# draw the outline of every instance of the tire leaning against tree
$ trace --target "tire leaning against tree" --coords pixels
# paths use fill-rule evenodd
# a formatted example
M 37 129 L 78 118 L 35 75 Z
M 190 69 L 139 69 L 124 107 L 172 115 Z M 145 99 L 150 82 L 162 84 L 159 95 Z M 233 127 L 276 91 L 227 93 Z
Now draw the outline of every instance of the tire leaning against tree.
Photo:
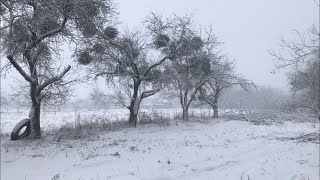
M 13 129 L 11 133 L 11 140 L 16 140 L 30 136 L 31 132 L 30 119 L 24 119 L 20 121 Z M 19 136 L 19 133 L 23 127 L 26 127 L 25 131 L 21 134 Z

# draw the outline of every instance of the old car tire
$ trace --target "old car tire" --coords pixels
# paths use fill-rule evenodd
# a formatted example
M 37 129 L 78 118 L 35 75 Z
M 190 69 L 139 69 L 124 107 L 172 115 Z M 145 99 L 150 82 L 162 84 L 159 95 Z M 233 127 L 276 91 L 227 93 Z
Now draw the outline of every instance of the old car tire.
M 30 119 L 24 119 L 20 121 L 14 128 L 11 133 L 11 140 L 17 140 L 22 138 L 27 137 L 31 134 Z M 19 136 L 19 133 L 23 127 L 25 127 L 26 125 L 26 127 L 25 131 L 21 134 Z

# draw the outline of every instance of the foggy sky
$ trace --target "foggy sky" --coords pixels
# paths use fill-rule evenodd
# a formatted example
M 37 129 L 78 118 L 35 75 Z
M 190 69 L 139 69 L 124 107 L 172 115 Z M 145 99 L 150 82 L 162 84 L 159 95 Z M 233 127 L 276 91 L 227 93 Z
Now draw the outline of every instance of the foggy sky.
M 199 26 L 206 27 L 212 25 L 213 29 L 219 40 L 224 43 L 221 47 L 225 53 L 229 55 L 230 59 L 235 59 L 237 66 L 237 72 L 252 80 L 259 85 L 264 85 L 282 89 L 284 90 L 288 89 L 284 70 L 275 74 L 269 73 L 275 68 L 271 57 L 266 50 L 277 50 L 281 39 L 291 39 L 293 34 L 293 30 L 305 31 L 313 25 L 319 26 L 319 8 L 315 3 L 320 0 L 116 0 L 117 6 L 120 13 L 118 20 L 121 22 L 120 27 L 126 26 L 130 29 L 141 25 L 142 20 L 152 11 L 161 14 L 166 17 L 174 13 L 178 15 L 183 15 L 192 13 L 194 16 L 194 23 Z M 1 87 L 3 92 L 10 92 L 9 84 L 15 86 L 8 78 L 1 81 L 2 85 Z M 87 94 L 93 88 L 80 86 L 75 94 Z M 65 56 L 70 56 L 71 52 L 65 52 Z M 19 75 L 14 73 L 11 76 L 15 77 Z M 2 62 L 7 60 L 1 57 Z M 97 84 L 102 86 L 103 82 Z
M 215 33 L 224 44 L 223 49 L 231 58 L 236 60 L 237 67 L 237 71 L 255 82 L 259 85 L 265 85 L 283 89 L 288 88 L 284 71 L 274 75 L 270 73 L 274 68 L 272 57 L 268 54 L 267 50 L 277 50 L 280 41 L 282 37 L 288 39 L 292 38 L 293 30 L 305 31 L 313 25 L 319 26 L 319 9 L 314 0 L 141 0 L 137 1 L 127 0 L 119 0 L 120 20 L 125 25 L 131 27 L 139 25 L 141 18 L 145 17 L 148 12 L 152 11 L 160 13 L 164 16 L 168 16 L 174 13 L 178 15 L 183 15 L 187 13 L 194 13 L 194 22 L 205 27 L 212 25 Z

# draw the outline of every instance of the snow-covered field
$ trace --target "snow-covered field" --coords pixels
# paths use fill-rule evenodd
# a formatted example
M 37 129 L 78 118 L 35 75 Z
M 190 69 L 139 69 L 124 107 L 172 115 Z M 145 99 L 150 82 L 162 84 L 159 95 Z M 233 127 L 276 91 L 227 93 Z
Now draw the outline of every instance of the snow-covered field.
M 145 125 L 134 128 L 126 128 L 121 130 L 103 133 L 83 139 L 70 140 L 66 139 L 58 140 L 48 137 L 35 141 L 26 140 L 16 141 L 10 141 L 6 135 L 1 138 L 1 180 L 13 180 L 17 179 L 34 180 L 58 179 L 63 180 L 77 180 L 152 179 L 156 180 L 177 179 L 203 179 L 258 180 L 262 179 L 287 180 L 315 180 L 319 179 L 319 144 L 299 142 L 290 138 L 317 131 L 319 127 L 319 123 L 285 122 L 268 125 L 254 125 L 249 122 L 223 119 L 213 120 L 199 120 L 185 123 L 174 120 L 170 126 Z M 61 114 L 42 116 L 43 119 L 68 119 L 75 120 L 76 112 L 71 112 L 71 116 Z M 1 113 L 1 123 L 5 117 Z M 7 129 L 12 128 L 8 124 Z

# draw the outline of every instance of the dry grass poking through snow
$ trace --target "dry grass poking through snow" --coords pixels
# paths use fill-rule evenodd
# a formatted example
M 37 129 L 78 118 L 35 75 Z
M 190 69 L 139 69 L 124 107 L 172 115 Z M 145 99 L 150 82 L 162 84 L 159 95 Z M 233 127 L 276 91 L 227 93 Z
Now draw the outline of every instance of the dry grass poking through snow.
M 118 131 L 126 128 L 130 128 L 130 126 L 126 119 L 109 120 L 102 116 L 95 116 L 95 119 L 85 117 L 81 118 L 79 115 L 74 124 L 69 124 L 59 127 L 61 128 L 51 130 L 46 132 L 45 136 L 52 135 L 59 139 L 65 138 L 68 139 L 81 139 L 86 138 L 110 131 Z M 164 116 L 161 112 L 153 111 L 148 113 L 144 112 L 140 113 L 138 117 L 139 121 L 138 122 L 138 126 L 150 125 L 151 124 L 162 126 L 169 126 L 171 119 Z

